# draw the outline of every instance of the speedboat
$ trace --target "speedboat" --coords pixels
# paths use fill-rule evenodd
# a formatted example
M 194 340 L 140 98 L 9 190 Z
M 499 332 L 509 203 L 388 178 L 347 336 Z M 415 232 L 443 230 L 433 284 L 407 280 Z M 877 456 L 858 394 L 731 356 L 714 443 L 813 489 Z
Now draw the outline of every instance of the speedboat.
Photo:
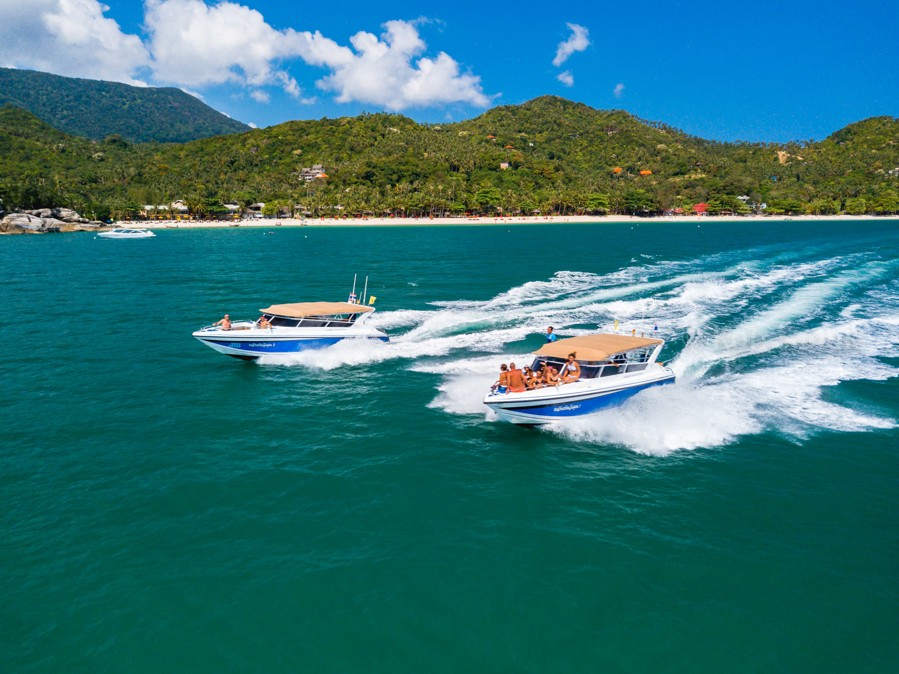
M 127 239 L 150 238 L 155 237 L 154 233 L 146 229 L 140 228 L 117 228 L 112 230 L 98 233 L 97 236 L 109 239 Z
M 482 401 L 503 420 L 520 425 L 534 426 L 568 418 L 584 416 L 618 405 L 641 391 L 654 386 L 675 383 L 675 373 L 656 360 L 664 344 L 664 340 L 613 334 L 595 334 L 562 339 L 548 343 L 533 353 L 536 357 L 531 367 L 536 373 L 544 363 L 560 372 L 572 352 L 580 368 L 580 375 L 577 380 L 542 388 L 523 390 L 508 389 L 495 385 Z
M 228 329 L 219 324 L 208 326 L 192 333 L 192 336 L 216 351 L 241 359 L 252 360 L 264 355 L 293 353 L 311 349 L 321 349 L 350 338 L 372 339 L 385 342 L 390 340 L 385 332 L 364 324 L 375 310 L 372 306 L 352 302 L 309 302 L 273 305 L 261 310 L 262 316 L 256 321 L 233 321 Z

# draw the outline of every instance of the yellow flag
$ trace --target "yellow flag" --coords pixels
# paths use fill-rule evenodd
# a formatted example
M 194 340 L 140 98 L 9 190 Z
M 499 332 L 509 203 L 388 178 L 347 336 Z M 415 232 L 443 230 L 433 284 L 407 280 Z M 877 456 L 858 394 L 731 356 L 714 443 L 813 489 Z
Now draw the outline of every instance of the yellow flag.
M 377 299 L 375 296 L 371 296 L 369 301 L 369 305 L 372 305 L 375 301 Z
M 617 331 L 619 321 L 617 320 L 615 320 L 614 323 L 614 330 Z

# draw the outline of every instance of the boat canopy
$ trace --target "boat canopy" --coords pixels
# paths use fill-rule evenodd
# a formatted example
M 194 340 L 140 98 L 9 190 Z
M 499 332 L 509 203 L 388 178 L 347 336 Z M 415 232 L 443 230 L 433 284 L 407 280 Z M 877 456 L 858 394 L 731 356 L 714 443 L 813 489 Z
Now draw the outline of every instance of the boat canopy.
M 306 303 L 294 303 L 273 305 L 265 309 L 259 310 L 264 314 L 293 318 L 303 318 L 309 316 L 317 316 L 366 313 L 374 311 L 374 308 L 363 305 L 340 302 L 308 302 Z
M 662 344 L 662 340 L 631 336 L 611 334 L 596 334 L 562 339 L 548 343 L 533 353 L 537 355 L 566 359 L 569 353 L 575 352 L 577 360 L 596 362 L 608 360 L 609 356 L 643 347 Z

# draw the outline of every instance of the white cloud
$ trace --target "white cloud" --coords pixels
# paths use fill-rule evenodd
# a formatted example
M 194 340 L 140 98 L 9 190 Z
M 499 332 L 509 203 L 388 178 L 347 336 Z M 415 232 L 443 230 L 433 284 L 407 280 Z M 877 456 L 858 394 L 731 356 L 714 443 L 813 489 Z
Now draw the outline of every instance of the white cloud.
M 573 76 L 570 71 L 565 71 L 557 75 L 557 79 L 561 82 L 566 86 L 569 87 L 573 86 L 574 80 Z
M 567 40 L 562 42 L 558 45 L 556 55 L 552 63 L 554 66 L 558 67 L 568 59 L 573 53 L 583 51 L 591 44 L 588 29 L 577 24 L 567 23 L 568 28 L 573 32 Z
M 252 122 L 248 122 L 248 126 L 254 129 L 258 128 L 256 124 Z
M 185 93 L 186 93 L 194 97 L 202 100 L 203 96 L 197 92 L 181 87 L 180 89 Z
M 425 57 L 427 46 L 417 30 L 421 21 L 390 21 L 384 24 L 385 32 L 379 37 L 363 31 L 353 35 L 347 47 L 317 32 L 274 29 L 257 10 L 226 0 L 209 5 L 206 0 L 144 0 L 144 26 L 148 38 L 123 33 L 117 23 L 103 15 L 110 9 L 96 0 L 0 0 L 0 66 L 38 69 L 63 75 L 112 80 L 144 85 L 137 77 L 140 71 L 152 71 L 154 83 L 176 85 L 193 95 L 206 86 L 229 83 L 251 89 L 251 97 L 265 103 L 270 96 L 263 87 L 277 86 L 304 103 L 311 103 L 285 65 L 298 60 L 330 71 L 316 83 L 320 89 L 336 93 L 337 102 L 355 101 L 392 110 L 460 103 L 487 107 L 492 99 L 483 92 L 479 77 L 465 71 L 445 51 Z
M 355 101 L 373 104 L 397 111 L 414 106 L 432 106 L 450 103 L 467 103 L 477 106 L 488 106 L 491 100 L 482 90 L 479 77 L 460 71 L 459 64 L 443 51 L 436 58 L 418 57 L 425 51 L 426 45 L 419 35 L 415 22 L 390 21 L 384 24 L 385 32 L 380 39 L 371 33 L 360 32 L 349 38 L 354 50 L 341 46 L 317 33 L 309 36 L 308 51 L 302 57 L 310 64 L 324 65 L 334 71 L 317 83 L 320 88 L 337 93 L 337 102 Z
M 135 77 L 136 71 L 150 63 L 149 53 L 138 36 L 123 34 L 117 22 L 103 15 L 109 8 L 96 0 L 0 0 L 0 66 L 34 69 L 61 75 L 123 82 L 134 85 L 147 86 L 144 82 Z
M 153 57 L 153 69 L 157 80 L 192 86 L 200 86 L 230 82 L 254 86 L 277 84 L 296 97 L 301 95 L 300 87 L 288 73 L 277 68 L 276 61 L 299 56 L 304 46 L 303 35 L 291 29 L 278 31 L 267 24 L 260 12 L 238 4 L 224 1 L 211 7 L 201 0 L 145 0 L 145 25 L 150 35 L 149 44 Z
M 624 94 L 625 86 L 619 82 L 614 88 L 613 92 L 614 96 L 618 99 L 622 98 Z

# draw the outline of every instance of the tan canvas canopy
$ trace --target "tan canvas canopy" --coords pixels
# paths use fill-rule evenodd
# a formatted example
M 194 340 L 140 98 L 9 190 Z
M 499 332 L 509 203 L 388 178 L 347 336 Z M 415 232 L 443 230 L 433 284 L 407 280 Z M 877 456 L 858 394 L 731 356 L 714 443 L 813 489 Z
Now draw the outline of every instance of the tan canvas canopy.
M 264 314 L 269 314 L 282 317 L 301 318 L 308 316 L 350 314 L 366 313 L 374 311 L 373 307 L 342 302 L 309 302 L 307 303 L 294 303 L 273 305 L 265 309 L 259 310 Z
M 576 352 L 576 360 L 593 361 L 605 361 L 612 355 L 643 347 L 661 344 L 662 340 L 611 334 L 596 334 L 562 339 L 548 343 L 533 353 L 539 355 L 567 359 L 569 353 Z

